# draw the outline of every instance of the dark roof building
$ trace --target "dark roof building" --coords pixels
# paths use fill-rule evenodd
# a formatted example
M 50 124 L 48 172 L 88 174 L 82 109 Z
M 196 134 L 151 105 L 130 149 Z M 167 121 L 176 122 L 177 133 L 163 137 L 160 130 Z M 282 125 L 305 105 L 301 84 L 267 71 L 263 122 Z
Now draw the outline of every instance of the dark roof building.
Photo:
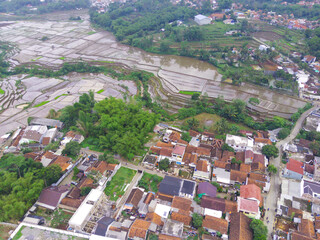
M 37 202 L 37 205 L 51 210 L 55 210 L 58 205 L 61 201 L 68 193 L 70 188 L 67 186 L 51 186 L 42 190 L 42 191 Z
M 194 197 L 195 189 L 196 185 L 194 181 L 184 180 L 177 178 L 169 176 L 165 176 L 159 187 L 159 198 L 164 200 L 171 201 L 172 201 L 173 196 L 178 196 L 189 197 L 193 198 Z
M 198 184 L 198 187 L 197 194 L 200 194 L 205 195 L 211 197 L 216 197 L 217 192 L 217 188 L 210 183 L 208 182 L 202 182 Z
M 63 126 L 63 122 L 62 122 L 58 120 L 51 119 L 45 118 L 33 118 L 30 122 L 29 126 L 30 125 L 40 125 L 50 127 L 58 127 L 56 128 L 61 129 Z
M 128 209 L 137 208 L 139 203 L 143 196 L 143 192 L 144 193 L 140 188 L 136 188 L 132 190 L 125 204 L 125 208 L 130 208 Z
M 160 184 L 159 189 L 159 193 L 162 194 L 172 196 L 179 196 L 179 194 L 182 184 L 183 180 L 181 179 L 169 176 L 165 176 L 165 177 L 161 183 Z
M 115 220 L 109 217 L 104 216 L 104 217 L 101 218 L 97 223 L 97 227 L 95 231 L 95 234 L 101 236 L 105 236 L 109 226 L 109 225 Z
M 194 181 L 184 180 L 183 179 L 182 189 L 181 187 L 180 194 L 178 195 L 183 196 L 191 197 L 193 198 L 194 196 L 196 184 Z
M 201 200 L 201 207 L 210 209 L 218 211 L 225 212 L 226 205 L 225 204 L 225 199 L 213 197 L 203 196 Z

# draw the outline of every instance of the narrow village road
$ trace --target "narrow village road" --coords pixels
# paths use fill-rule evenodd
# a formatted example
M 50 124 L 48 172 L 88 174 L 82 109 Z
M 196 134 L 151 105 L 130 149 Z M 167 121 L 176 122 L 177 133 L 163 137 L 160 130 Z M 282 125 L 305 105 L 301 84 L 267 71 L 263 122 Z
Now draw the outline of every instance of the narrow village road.
M 117 210 L 115 213 L 113 218 L 116 219 L 118 218 L 121 213 L 122 210 L 130 194 L 132 189 L 137 185 L 137 182 L 140 178 L 142 173 L 137 172 L 129 186 L 126 190 L 124 195 L 123 195 L 121 199 L 116 206 Z
M 293 140 L 297 135 L 302 127 L 304 121 L 311 112 L 319 108 L 320 106 L 316 105 L 302 114 L 300 118 L 297 121 L 289 136 L 281 141 L 277 142 L 276 146 L 279 150 L 279 156 L 269 162 L 274 165 L 278 170 L 277 174 L 272 175 L 271 180 L 270 190 L 265 199 L 265 209 L 270 209 L 266 213 L 264 220 L 267 227 L 269 235 L 268 239 L 272 239 L 271 234 L 273 231 L 275 217 L 276 213 L 275 211 L 277 208 L 277 201 L 280 194 L 280 185 L 281 187 L 280 177 L 281 171 L 280 166 L 282 155 L 282 146 L 287 143 Z M 267 217 L 269 222 L 267 224 Z
M 115 155 L 115 159 L 116 159 L 120 162 L 123 167 L 127 167 L 132 169 L 144 171 L 148 173 L 157 175 L 161 177 L 165 177 L 167 175 L 159 171 L 150 169 L 140 165 L 135 165 L 120 157 L 116 156 Z M 104 154 L 101 152 L 93 151 L 88 149 L 82 148 L 81 151 L 81 153 L 85 153 L 89 155 L 93 154 L 98 156 Z

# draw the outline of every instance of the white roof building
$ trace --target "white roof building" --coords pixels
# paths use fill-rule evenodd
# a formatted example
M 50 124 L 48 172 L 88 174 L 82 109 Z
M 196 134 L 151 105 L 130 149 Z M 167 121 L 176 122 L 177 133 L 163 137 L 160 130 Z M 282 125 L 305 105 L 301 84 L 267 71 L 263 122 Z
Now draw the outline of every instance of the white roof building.
M 297 77 L 297 81 L 299 85 L 299 88 L 304 88 L 305 83 L 307 82 L 309 78 L 309 74 L 307 74 L 303 71 L 299 71 L 296 75 Z
M 199 25 L 203 25 L 210 24 L 211 22 L 211 18 L 207 17 L 203 15 L 199 14 L 200 15 L 197 15 L 194 17 L 194 21 Z
M 155 212 L 155 213 L 162 217 L 163 218 L 168 218 L 169 212 L 170 214 L 171 207 L 166 205 L 160 204 L 159 203 L 156 205 Z
M 231 181 L 230 183 L 230 172 L 227 172 L 225 169 L 221 168 L 213 168 L 213 173 L 212 171 L 213 178 L 215 178 L 218 183 L 227 184 L 225 185 L 230 185 Z
M 48 130 L 47 126 L 35 125 L 34 126 L 30 126 L 26 127 L 25 131 L 20 141 L 19 140 L 19 144 L 28 143 L 32 141 L 39 142 L 40 142 L 43 136 L 47 131 Z
M 252 148 L 253 148 L 254 142 L 255 141 L 251 138 L 243 137 L 227 134 L 225 143 L 227 144 L 233 148 L 237 151 L 244 151 L 247 147 Z
M 69 221 L 69 225 L 74 229 L 80 231 L 82 230 L 92 213 L 94 209 L 99 202 L 103 193 L 103 190 L 96 189 L 92 189 L 88 195 L 74 214 Z

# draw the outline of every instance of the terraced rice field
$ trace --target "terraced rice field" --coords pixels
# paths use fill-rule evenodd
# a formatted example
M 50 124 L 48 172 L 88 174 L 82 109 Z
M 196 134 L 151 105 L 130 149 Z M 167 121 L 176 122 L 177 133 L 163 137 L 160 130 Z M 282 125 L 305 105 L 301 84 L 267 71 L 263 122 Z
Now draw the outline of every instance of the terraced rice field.
M 288 117 L 299 108 L 304 106 L 305 102 L 296 98 L 281 95 L 270 90 L 247 84 L 238 87 L 221 82 L 221 76 L 211 64 L 185 57 L 151 54 L 135 48 L 120 44 L 115 39 L 113 35 L 107 32 L 93 29 L 90 25 L 88 13 L 82 13 L 81 18 L 85 20 L 81 22 L 68 21 L 70 13 L 60 15 L 55 13 L 47 16 L 51 20 L 16 21 L 9 24 L 0 24 L 0 41 L 10 42 L 17 47 L 9 61 L 13 66 L 27 63 L 56 68 L 65 62 L 72 62 L 81 60 L 93 63 L 120 63 L 125 67 L 151 72 L 156 76 L 149 85 L 149 92 L 154 99 L 160 97 L 163 104 L 170 112 L 175 113 L 179 108 L 187 106 L 190 95 L 179 94 L 179 91 L 196 91 L 214 98 L 222 95 L 227 101 L 237 98 L 247 101 L 251 97 L 259 97 L 261 104 L 255 107 L 257 111 L 272 115 L 277 114 Z M 126 90 L 120 86 L 124 83 L 129 89 L 129 95 L 135 95 L 137 91 L 136 87 L 132 81 L 119 81 L 107 77 L 101 74 L 71 74 L 60 79 L 40 79 L 35 77 L 29 78 L 25 76 L 13 76 L 0 82 L 0 88 L 4 90 L 4 94 L 0 94 L 0 99 L 2 110 L 0 117 L 0 134 L 13 130 L 20 126 L 27 124 L 27 120 L 29 116 L 46 117 L 50 109 L 58 110 L 78 100 L 79 95 L 90 90 L 95 92 L 96 99 L 100 100 L 108 96 L 121 97 Z M 32 107 L 43 102 L 47 103 L 36 108 Z M 40 41 L 45 35 L 49 39 L 45 41 Z M 221 33 L 226 29 L 220 29 Z M 75 16 L 80 15 L 77 11 Z

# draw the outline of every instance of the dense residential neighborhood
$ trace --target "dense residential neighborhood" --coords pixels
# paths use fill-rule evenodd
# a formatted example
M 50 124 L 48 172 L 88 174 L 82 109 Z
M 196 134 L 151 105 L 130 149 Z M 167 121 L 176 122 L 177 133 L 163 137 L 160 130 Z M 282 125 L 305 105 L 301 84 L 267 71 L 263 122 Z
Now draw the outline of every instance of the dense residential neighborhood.
M 68 157 L 63 154 L 71 143 L 79 144 L 86 139 L 80 134 L 73 131 L 62 133 L 63 122 L 43 118 L 30 120 L 30 126 L 17 130 L 13 133 L 2 137 L 2 144 L 6 145 L 4 153 L 10 154 L 28 150 L 24 157 L 40 163 L 45 167 L 57 165 L 61 168 L 61 178 L 55 183 L 43 189 L 34 205 L 27 211 L 16 231 L 32 224 L 60 229 L 92 239 L 144 239 L 155 236 L 159 239 L 183 239 L 200 236 L 204 239 L 218 238 L 227 239 L 250 239 L 257 234 L 253 222 L 258 221 L 274 228 L 274 236 L 296 239 L 316 239 L 317 213 L 319 206 L 320 186 L 318 168 L 319 160 L 310 148 L 311 141 L 300 138 L 284 144 L 282 150 L 282 167 L 274 170 L 274 163 L 277 153 L 270 154 L 266 148 L 276 148 L 273 141 L 278 141 L 271 131 L 258 131 L 240 130 L 238 135 L 227 134 L 224 139 L 216 138 L 216 134 L 209 132 L 199 132 L 191 129 L 187 132 L 161 122 L 154 127 L 154 143 L 143 157 L 140 165 L 134 165 L 121 158 L 116 159 L 111 157 L 105 160 L 100 153 L 83 148 L 78 152 L 79 156 Z M 280 194 L 276 201 L 276 209 L 266 201 L 272 183 L 272 176 L 280 174 Z M 308 127 L 309 118 L 314 118 L 316 111 L 312 111 L 308 116 L 304 128 Z M 271 210 L 274 214 L 274 220 L 267 217 Z M 186 134 L 190 136 L 189 142 L 181 138 Z M 55 143 L 54 149 L 46 150 Z M 300 129 L 300 135 L 306 130 Z M 268 234 L 265 227 L 264 234 Z

